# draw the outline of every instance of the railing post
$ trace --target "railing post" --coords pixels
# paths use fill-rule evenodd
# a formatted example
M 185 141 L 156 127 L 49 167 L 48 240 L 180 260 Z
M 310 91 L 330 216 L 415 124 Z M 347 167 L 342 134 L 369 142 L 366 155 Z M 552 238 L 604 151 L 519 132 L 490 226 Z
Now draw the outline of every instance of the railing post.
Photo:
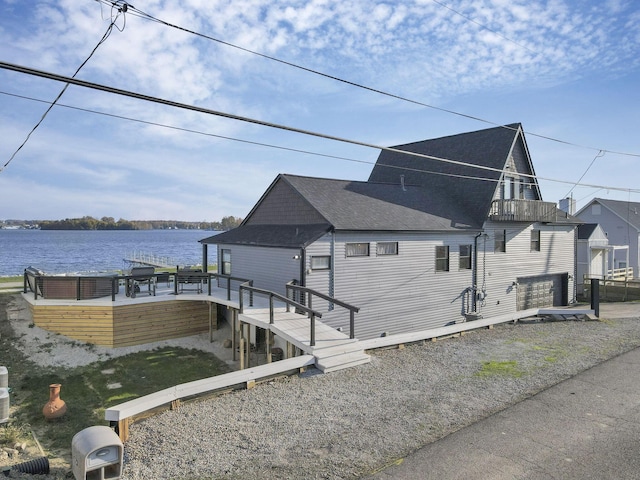
M 599 317 L 599 279 L 591 279 L 591 309 L 593 309 L 596 317 Z
M 243 313 L 243 287 L 244 286 L 240 285 L 239 290 L 239 312 L 242 313 Z
M 227 277 L 227 287 L 226 285 L 227 293 L 227 300 L 231 300 L 231 277 Z
M 76 288 L 76 296 L 78 301 L 81 300 L 81 277 L 77 277 Z
M 269 298 L 269 306 L 270 312 L 269 323 L 273 325 L 274 323 L 274 313 L 273 309 L 274 305 L 273 300 L 273 295 L 270 295 Z
M 350 309 L 350 339 L 355 339 L 355 331 L 354 333 L 355 327 L 355 314 L 354 310 Z
M 112 301 L 115 301 L 116 293 L 116 288 L 117 284 L 119 287 L 119 280 L 117 276 L 113 277 L 112 278 L 111 287 L 112 297 Z
M 310 346 L 314 347 L 316 343 L 315 340 L 315 315 L 312 311 L 310 319 Z

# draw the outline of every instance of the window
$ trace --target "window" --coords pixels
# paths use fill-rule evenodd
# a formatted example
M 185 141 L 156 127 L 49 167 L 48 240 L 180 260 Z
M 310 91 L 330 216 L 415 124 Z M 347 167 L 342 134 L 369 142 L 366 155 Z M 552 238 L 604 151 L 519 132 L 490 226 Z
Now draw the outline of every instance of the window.
M 398 242 L 377 242 L 377 255 L 381 256 L 384 255 L 398 255 Z
M 311 270 L 327 270 L 331 268 L 331 256 L 311 256 Z
M 534 229 L 531 232 L 531 238 L 530 249 L 532 252 L 535 251 L 540 251 L 540 230 Z
M 222 259 L 221 266 L 221 271 L 220 273 L 224 275 L 231 275 L 231 250 L 229 249 L 222 249 L 221 252 Z
M 472 245 L 459 245 L 459 269 L 471 269 L 471 259 Z
M 436 246 L 436 271 L 449 271 L 449 246 Z
M 346 243 L 346 257 L 365 256 L 369 256 L 369 243 Z
M 506 230 L 501 230 L 503 231 L 496 231 L 495 234 L 494 252 L 506 252 Z

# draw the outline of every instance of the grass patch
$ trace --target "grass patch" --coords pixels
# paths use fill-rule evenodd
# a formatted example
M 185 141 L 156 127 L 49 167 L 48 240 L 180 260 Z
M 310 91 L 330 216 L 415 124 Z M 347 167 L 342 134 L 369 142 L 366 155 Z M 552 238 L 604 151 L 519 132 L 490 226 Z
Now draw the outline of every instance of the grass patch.
M 498 375 L 507 376 L 518 378 L 522 377 L 526 373 L 519 369 L 516 361 L 484 361 L 481 368 L 475 375 L 481 377 L 486 377 Z
M 72 436 L 89 426 L 109 424 L 104 419 L 104 411 L 111 406 L 179 384 L 214 376 L 231 371 L 228 365 L 212 354 L 193 349 L 166 347 L 115 358 L 76 368 L 49 368 L 36 365 L 15 347 L 15 336 L 7 319 L 6 308 L 11 299 L 11 294 L 0 294 L 0 351 L 2 355 L 2 364 L 8 368 L 12 410 L 9 427 L 0 428 L 7 435 L 16 435 L 21 431 L 34 431 L 43 447 L 52 454 L 69 459 Z M 41 411 L 49 398 L 49 384 L 61 383 L 60 397 L 67 403 L 67 413 L 60 419 L 46 421 Z M 121 385 L 113 389 L 114 384 Z
M 180 348 L 165 347 L 157 350 L 136 353 L 77 368 L 67 369 L 56 369 L 53 373 L 41 368 L 34 369 L 23 377 L 14 401 L 19 401 L 18 418 L 38 430 L 41 441 L 51 448 L 63 450 L 70 447 L 73 435 L 84 428 L 95 425 L 105 425 L 104 412 L 106 408 L 136 398 L 182 383 L 218 375 L 229 371 L 227 365 L 211 354 L 200 351 Z M 60 396 L 67 404 L 67 413 L 59 419 L 46 422 L 41 411 L 48 398 L 48 386 L 53 383 L 62 383 Z M 118 388 L 107 388 L 114 383 L 121 384 Z M 104 370 L 114 371 L 105 375 Z

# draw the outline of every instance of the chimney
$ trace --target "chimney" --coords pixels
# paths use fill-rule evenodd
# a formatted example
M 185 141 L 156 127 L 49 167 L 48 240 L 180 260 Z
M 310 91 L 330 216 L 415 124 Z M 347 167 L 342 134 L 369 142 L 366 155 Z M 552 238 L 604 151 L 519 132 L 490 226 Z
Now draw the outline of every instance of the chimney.
M 573 215 L 575 214 L 576 205 L 576 201 L 571 197 L 572 198 L 565 198 L 560 200 L 559 205 L 560 210 L 561 210 L 568 214 Z

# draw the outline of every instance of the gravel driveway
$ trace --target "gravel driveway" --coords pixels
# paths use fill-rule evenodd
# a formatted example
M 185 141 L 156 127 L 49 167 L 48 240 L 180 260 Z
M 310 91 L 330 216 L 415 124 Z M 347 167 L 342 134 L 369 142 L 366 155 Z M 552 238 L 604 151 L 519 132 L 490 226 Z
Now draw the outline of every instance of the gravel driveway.
M 517 402 L 603 361 L 640 345 L 640 304 L 602 306 L 601 321 L 528 321 L 469 332 L 461 337 L 373 352 L 370 364 L 328 374 L 320 374 L 313 369 L 304 374 L 268 382 L 250 390 L 241 390 L 212 399 L 185 404 L 175 411 L 170 411 L 132 425 L 125 451 L 124 480 L 237 478 L 242 479 L 268 479 L 312 478 L 343 479 L 356 478 L 382 468 L 424 445 Z

